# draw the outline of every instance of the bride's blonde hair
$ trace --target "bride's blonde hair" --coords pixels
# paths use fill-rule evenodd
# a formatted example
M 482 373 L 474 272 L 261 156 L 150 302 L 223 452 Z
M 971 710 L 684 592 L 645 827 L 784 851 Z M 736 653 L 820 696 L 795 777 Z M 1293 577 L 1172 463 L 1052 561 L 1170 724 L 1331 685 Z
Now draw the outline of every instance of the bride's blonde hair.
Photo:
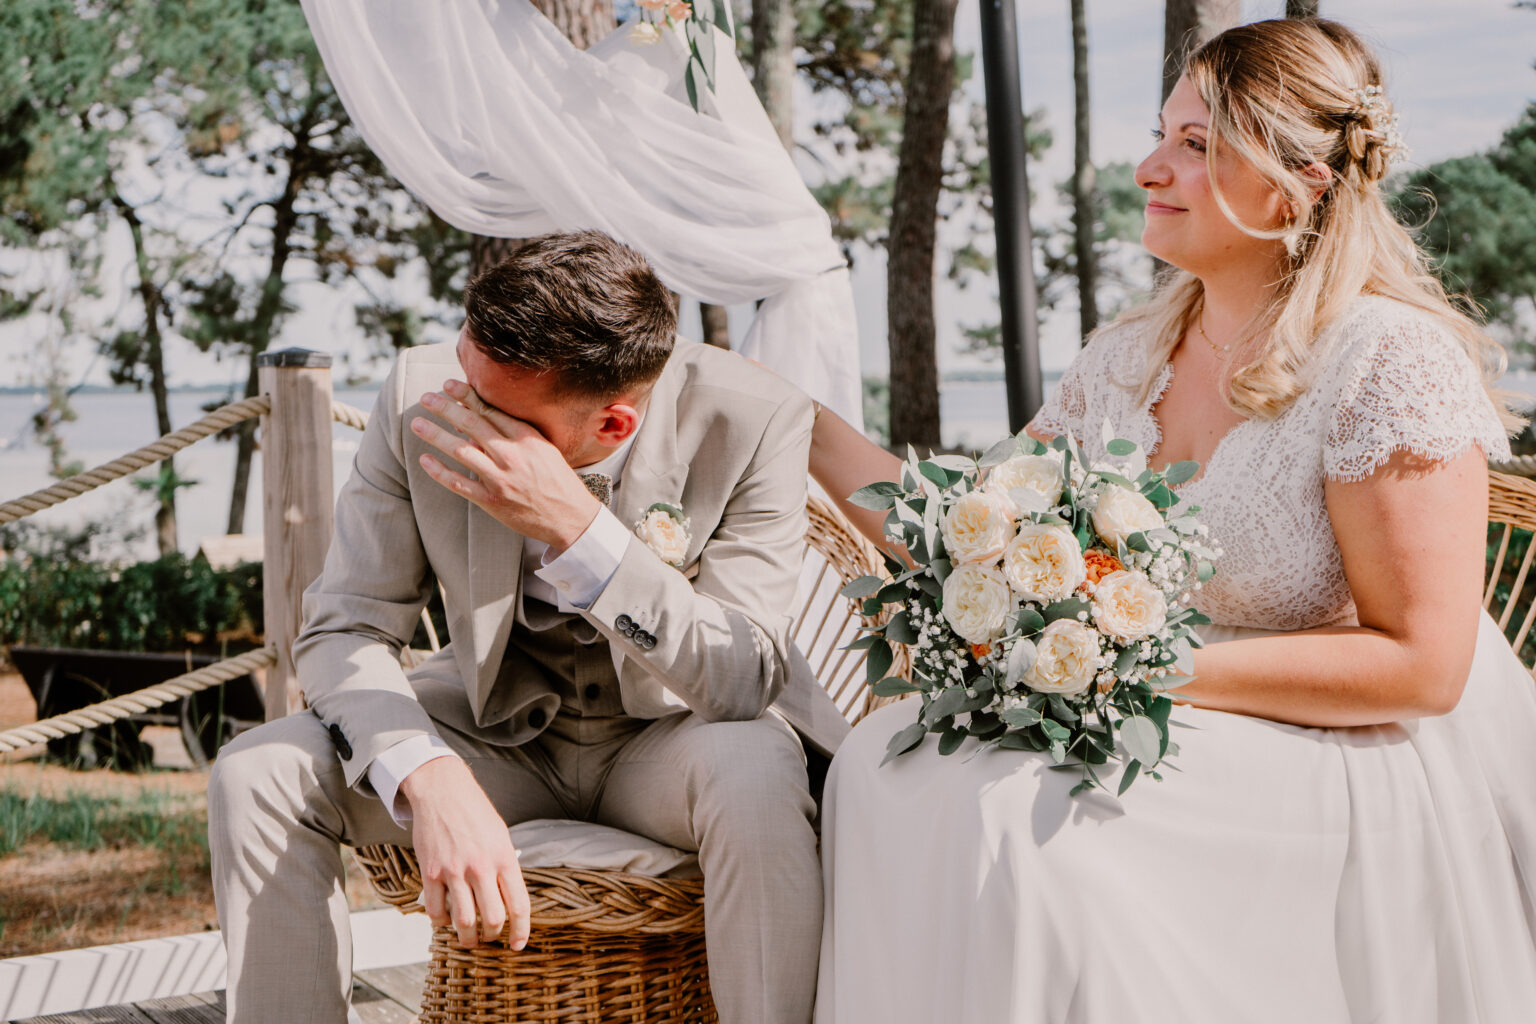
M 1227 401 L 1234 410 L 1247 417 L 1274 418 L 1305 389 L 1303 374 L 1315 340 L 1361 293 L 1385 296 L 1418 308 L 1443 323 L 1472 357 L 1507 428 L 1516 430 L 1524 421 L 1510 410 L 1506 394 L 1491 386 L 1507 365 L 1504 349 L 1452 305 L 1410 235 L 1389 211 L 1379 187 L 1394 153 L 1402 148 L 1390 104 L 1383 93 L 1379 61 L 1355 32 L 1325 19 L 1280 19 L 1239 26 L 1215 36 L 1191 55 L 1184 72 L 1211 113 L 1206 158 L 1213 197 L 1230 220 L 1251 237 L 1286 240 L 1286 272 L 1271 302 L 1239 341 L 1266 334 L 1257 358 L 1235 371 Z M 1149 303 L 1121 319 L 1150 326 L 1148 372 L 1140 387 L 1140 400 L 1150 403 L 1159 372 L 1191 324 L 1203 300 L 1203 285 L 1193 274 L 1177 270 L 1165 279 Z M 1282 194 L 1294 217 L 1275 231 L 1241 223 L 1217 185 L 1216 160 L 1226 146 Z M 1306 169 L 1313 163 L 1325 164 L 1333 173 L 1326 185 Z

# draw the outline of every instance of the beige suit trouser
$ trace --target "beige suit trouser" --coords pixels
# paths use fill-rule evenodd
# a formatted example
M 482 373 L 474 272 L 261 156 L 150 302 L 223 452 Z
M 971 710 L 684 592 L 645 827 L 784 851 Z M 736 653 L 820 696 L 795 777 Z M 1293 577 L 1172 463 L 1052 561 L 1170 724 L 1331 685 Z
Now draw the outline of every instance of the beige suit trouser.
M 812 801 L 806 788 L 803 750 L 792 730 L 773 715 L 747 722 L 708 723 L 688 712 L 646 722 L 625 718 L 586 718 L 562 712 L 544 735 L 521 747 L 499 746 L 439 722 L 440 735 L 465 760 L 503 818 L 510 823 L 539 818 L 584 818 L 698 853 L 706 889 L 706 938 L 712 990 L 723 1024 L 802 1024 L 811 1018 L 823 910 Z M 209 838 L 218 915 L 228 955 L 228 1020 L 237 1024 L 341 1024 L 346 1018 L 353 963 L 340 845 L 411 844 L 410 831 L 395 824 L 378 798 L 347 788 L 333 743 L 314 714 L 301 712 L 246 732 L 220 752 L 209 783 Z

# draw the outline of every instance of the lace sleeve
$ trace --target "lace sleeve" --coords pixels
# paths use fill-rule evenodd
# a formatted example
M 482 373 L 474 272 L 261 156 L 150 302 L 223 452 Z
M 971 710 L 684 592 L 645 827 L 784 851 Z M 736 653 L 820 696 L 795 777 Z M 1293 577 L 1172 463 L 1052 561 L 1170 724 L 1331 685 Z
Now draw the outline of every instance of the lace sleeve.
M 1448 461 L 1476 443 L 1491 460 L 1508 459 L 1510 451 L 1503 427 L 1473 362 L 1451 336 L 1423 317 L 1391 317 L 1360 326 L 1369 333 L 1346 347 L 1341 386 L 1329 419 L 1323 447 L 1324 474 L 1330 479 L 1354 482 L 1368 477 L 1394 453 L 1403 449 L 1436 462 Z
M 1028 429 L 1049 436 L 1058 436 L 1071 433 L 1080 439 L 1086 435 L 1084 426 L 1088 410 L 1088 394 L 1089 382 L 1096 378 L 1101 354 L 1107 343 L 1108 331 L 1099 331 L 1077 355 L 1028 425 Z

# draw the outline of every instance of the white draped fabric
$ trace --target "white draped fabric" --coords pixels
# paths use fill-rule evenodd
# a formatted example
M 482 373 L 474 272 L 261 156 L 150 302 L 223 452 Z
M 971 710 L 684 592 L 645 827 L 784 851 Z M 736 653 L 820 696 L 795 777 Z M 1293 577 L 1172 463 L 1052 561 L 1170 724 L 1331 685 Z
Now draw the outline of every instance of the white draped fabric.
M 722 305 L 763 299 L 743 349 L 852 422 L 861 423 L 861 385 L 850 279 L 826 215 L 810 194 L 753 92 L 728 39 L 719 35 L 715 93 L 703 99 L 705 114 L 694 112 L 683 92 L 686 44 L 670 30 L 654 46 L 635 45 L 624 26 L 586 51 L 578 50 L 525 0 L 302 0 L 327 69 L 359 132 L 397 178 L 442 218 L 462 229 L 486 236 L 522 237 L 559 230 L 600 229 L 642 251 L 668 286 L 687 296 Z

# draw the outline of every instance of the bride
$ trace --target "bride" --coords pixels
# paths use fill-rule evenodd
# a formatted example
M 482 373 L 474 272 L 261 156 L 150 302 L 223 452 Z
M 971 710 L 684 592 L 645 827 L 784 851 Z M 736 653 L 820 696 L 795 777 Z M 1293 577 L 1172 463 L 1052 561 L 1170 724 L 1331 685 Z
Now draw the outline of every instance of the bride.
M 1279 20 L 1230 29 L 1196 51 L 1164 108 L 1137 182 L 1148 192 L 1144 246 L 1177 269 L 1148 304 L 1094 334 L 1028 429 L 1038 439 L 1073 432 L 1095 457 L 1105 418 L 1148 451 L 1154 468 L 1191 458 L 1203 468 L 1178 494 L 1198 507 L 1225 554 L 1196 604 L 1214 620 L 1176 710 L 1177 770 L 1133 787 L 1121 801 L 1100 791 L 1069 798 L 1077 773 L 1050 771 L 1046 755 L 994 750 L 938 756 L 934 740 L 880 768 L 887 740 L 917 714 L 903 701 L 869 716 L 842 746 L 828 777 L 823 845 L 828 903 L 817 1007 L 819 1024 L 971 1022 L 1514 1022 L 1536 1015 L 1536 688 L 1481 605 L 1488 458 L 1506 458 L 1512 417 L 1488 384 L 1502 370 L 1502 351 L 1452 307 L 1384 203 L 1379 184 L 1399 143 L 1376 59 L 1353 32 L 1325 20 Z M 812 473 L 835 496 L 898 473 L 897 462 L 824 411 L 813 434 Z M 880 515 L 844 505 L 862 531 L 880 540 Z

